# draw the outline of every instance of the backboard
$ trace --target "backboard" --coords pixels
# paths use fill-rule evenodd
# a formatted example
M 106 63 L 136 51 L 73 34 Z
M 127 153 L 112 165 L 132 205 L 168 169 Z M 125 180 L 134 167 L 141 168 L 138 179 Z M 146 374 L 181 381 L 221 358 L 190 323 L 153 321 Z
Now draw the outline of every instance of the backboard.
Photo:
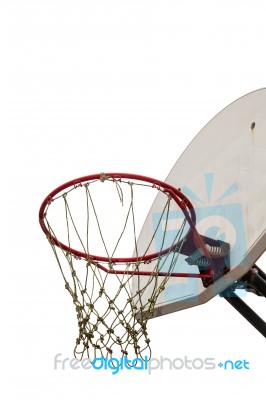
M 200 234 L 208 237 L 230 243 L 230 269 L 228 273 L 206 288 L 200 279 L 186 278 L 170 278 L 165 289 L 157 299 L 153 316 L 155 317 L 205 303 L 247 273 L 266 249 L 266 93 L 266 89 L 260 89 L 244 96 L 229 105 L 213 118 L 198 134 L 177 161 L 167 177 L 166 182 L 180 189 L 189 199 L 195 208 L 197 219 L 196 227 Z M 145 246 L 152 236 L 154 228 L 154 222 L 162 212 L 162 196 L 159 192 L 149 212 L 138 239 L 138 248 Z M 177 211 L 173 211 L 167 226 L 167 234 L 171 245 L 171 239 L 179 230 L 179 221 L 181 217 Z M 175 266 L 175 272 L 187 271 L 198 272 L 197 266 L 188 265 L 185 256 L 180 255 Z M 132 289 L 133 293 L 146 283 L 145 277 L 134 277 Z M 160 232 L 156 232 L 150 249 L 156 253 Z M 153 270 L 153 262 L 144 267 L 148 270 Z

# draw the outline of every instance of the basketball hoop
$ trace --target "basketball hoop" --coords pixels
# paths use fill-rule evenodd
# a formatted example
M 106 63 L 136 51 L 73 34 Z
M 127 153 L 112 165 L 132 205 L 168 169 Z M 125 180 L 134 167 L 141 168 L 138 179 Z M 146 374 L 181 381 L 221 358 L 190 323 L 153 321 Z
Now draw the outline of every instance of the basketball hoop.
M 166 183 L 144 176 L 122 173 L 104 173 L 87 176 L 67 182 L 50 193 L 42 203 L 39 214 L 40 225 L 48 239 L 54 253 L 65 283 L 65 287 L 71 295 L 77 314 L 79 333 L 74 351 L 75 357 L 82 358 L 86 353 L 89 357 L 96 356 L 112 357 L 118 353 L 122 357 L 133 353 L 138 357 L 150 356 L 150 342 L 147 331 L 147 321 L 152 317 L 157 298 L 162 293 L 169 278 L 190 278 L 213 279 L 213 263 L 209 250 L 195 228 L 196 216 L 192 204 L 180 190 Z M 143 221 L 139 214 L 146 191 L 154 191 L 165 198 L 163 209 L 158 212 L 152 222 L 153 234 L 139 247 L 137 240 Z M 179 255 L 188 242 L 188 238 L 193 238 L 194 247 L 208 260 L 208 268 L 198 274 L 187 271 L 176 271 L 175 266 Z M 175 235 L 170 238 L 168 226 L 173 212 L 178 212 L 182 217 Z M 132 295 L 132 278 L 139 285 Z M 151 295 L 145 299 L 147 289 Z M 128 250 L 133 256 L 126 257 Z M 144 276 L 145 280 L 137 279 Z

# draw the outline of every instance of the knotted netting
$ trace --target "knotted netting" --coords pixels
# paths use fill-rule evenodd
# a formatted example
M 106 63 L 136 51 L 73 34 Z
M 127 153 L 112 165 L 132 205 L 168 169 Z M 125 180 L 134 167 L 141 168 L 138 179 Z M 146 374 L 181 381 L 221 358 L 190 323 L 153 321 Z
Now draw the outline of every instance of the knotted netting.
M 128 178 L 126 174 L 97 174 L 69 182 L 52 192 L 43 202 L 40 212 L 40 223 L 49 241 L 62 275 L 66 289 L 72 298 L 76 312 L 78 327 L 78 335 L 74 349 L 74 356 L 81 359 L 85 356 L 89 358 L 123 356 L 150 357 L 150 341 L 147 329 L 147 324 L 152 315 L 158 296 L 162 293 L 169 278 L 174 270 L 183 242 L 184 233 L 188 231 L 187 220 L 184 214 L 179 228 L 169 244 L 167 233 L 168 217 L 173 209 L 181 206 L 173 200 L 173 193 L 152 179 Z M 145 197 L 151 200 L 159 193 L 164 199 L 164 205 L 151 223 L 152 231 L 146 242 L 139 243 L 138 238 L 147 211 L 144 202 Z

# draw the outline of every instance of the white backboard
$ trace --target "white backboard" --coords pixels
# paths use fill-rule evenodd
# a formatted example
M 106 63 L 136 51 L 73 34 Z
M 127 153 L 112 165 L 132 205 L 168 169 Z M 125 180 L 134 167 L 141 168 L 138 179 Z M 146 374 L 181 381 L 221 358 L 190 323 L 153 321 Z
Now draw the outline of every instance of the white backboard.
M 160 294 L 155 307 L 154 317 L 205 303 L 244 275 L 264 252 L 266 247 L 266 94 L 266 89 L 260 89 L 242 97 L 225 108 L 208 123 L 198 134 L 177 161 L 166 179 L 168 183 L 181 189 L 184 194 L 190 199 L 195 209 L 197 217 L 197 228 L 200 234 L 230 243 L 230 271 L 223 277 L 207 288 L 203 286 L 201 279 L 185 278 L 170 278 L 165 290 Z M 162 197 L 159 193 L 150 210 L 138 240 L 138 245 L 140 249 L 147 244 L 153 234 L 153 219 L 162 212 Z M 189 266 L 185 260 L 185 256 L 180 255 L 175 267 L 175 271 L 197 271 L 197 266 Z M 177 233 L 179 216 L 174 212 L 168 229 Z M 133 292 L 137 290 L 139 282 L 136 277 L 133 284 Z M 154 239 L 151 250 L 157 251 L 158 244 Z M 153 269 L 153 263 L 146 265 L 145 269 Z M 141 278 L 144 286 L 146 278 Z

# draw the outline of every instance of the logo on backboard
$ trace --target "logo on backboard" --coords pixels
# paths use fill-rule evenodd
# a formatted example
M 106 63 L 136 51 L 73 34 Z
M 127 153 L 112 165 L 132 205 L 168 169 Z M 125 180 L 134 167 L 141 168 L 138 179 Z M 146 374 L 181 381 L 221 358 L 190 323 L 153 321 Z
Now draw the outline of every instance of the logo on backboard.
M 192 189 L 187 186 L 182 187 L 182 191 L 191 201 L 194 206 L 196 214 L 196 228 L 201 235 L 225 242 L 230 244 L 230 268 L 243 264 L 247 247 L 246 242 L 244 223 L 241 203 L 236 201 L 232 203 L 232 195 L 237 193 L 239 189 L 236 183 L 232 183 L 225 191 L 215 198 L 213 194 L 214 173 L 206 173 L 204 176 L 207 201 L 198 196 Z M 153 224 L 155 232 L 155 238 L 156 250 L 159 252 L 162 246 L 162 241 L 164 241 L 164 248 L 170 247 L 174 243 L 175 237 L 178 237 L 179 232 L 183 227 L 182 223 L 184 219 L 183 210 L 171 210 L 167 213 L 155 213 L 153 216 Z M 164 301 L 197 301 L 197 296 L 203 290 L 200 279 L 193 279 L 181 278 L 177 280 L 172 277 L 164 291 Z M 179 254 L 175 267 L 174 272 L 198 272 L 197 266 L 188 266 L 185 260 L 186 256 Z M 163 266 L 163 270 L 168 271 L 170 266 L 168 261 L 164 259 Z M 186 227 L 182 233 L 182 238 L 187 233 L 188 227 Z M 225 277 L 220 279 L 226 279 L 226 275 Z

